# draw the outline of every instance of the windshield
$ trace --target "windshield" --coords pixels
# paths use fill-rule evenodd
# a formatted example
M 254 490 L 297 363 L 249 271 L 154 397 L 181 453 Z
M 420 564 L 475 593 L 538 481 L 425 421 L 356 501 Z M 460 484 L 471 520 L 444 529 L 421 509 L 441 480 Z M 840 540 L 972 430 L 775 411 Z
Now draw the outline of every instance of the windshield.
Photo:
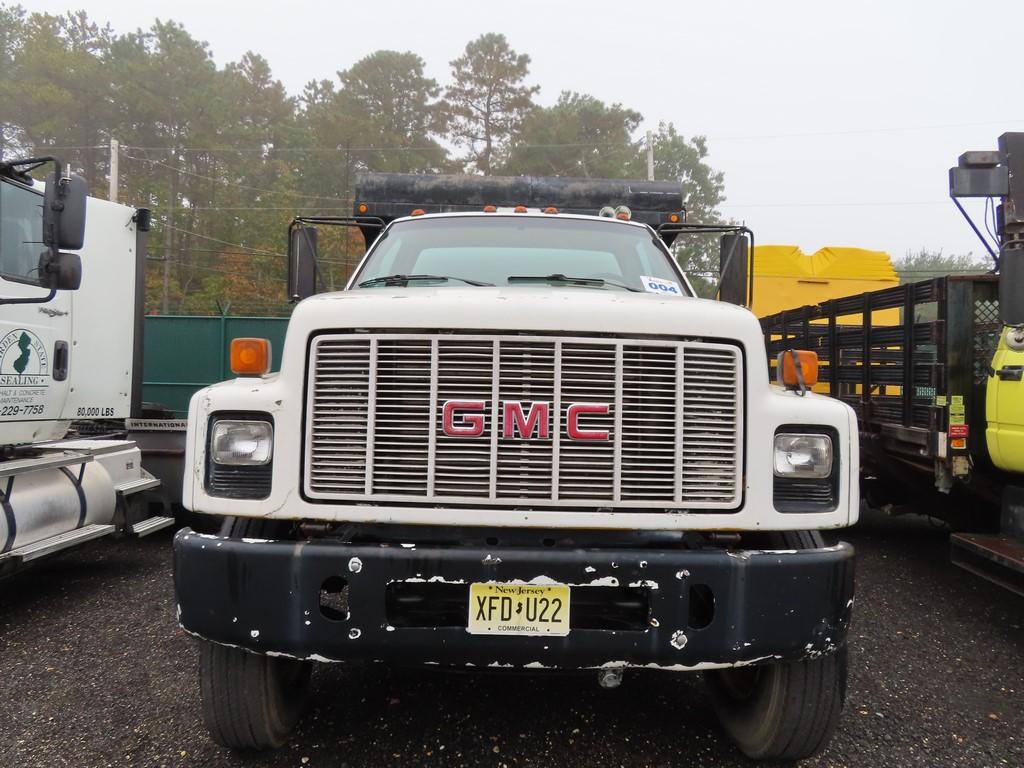
M 588 220 L 495 215 L 486 217 L 462 216 L 396 222 L 372 248 L 363 269 L 354 278 L 352 287 L 371 288 L 400 284 L 412 287 L 465 287 L 468 282 L 500 286 L 549 284 L 659 292 L 674 285 L 679 295 L 691 295 L 671 265 L 670 256 L 648 229 L 595 218 Z M 406 281 L 384 280 L 391 276 L 412 276 Z M 648 284 L 656 282 L 662 290 L 653 290 Z

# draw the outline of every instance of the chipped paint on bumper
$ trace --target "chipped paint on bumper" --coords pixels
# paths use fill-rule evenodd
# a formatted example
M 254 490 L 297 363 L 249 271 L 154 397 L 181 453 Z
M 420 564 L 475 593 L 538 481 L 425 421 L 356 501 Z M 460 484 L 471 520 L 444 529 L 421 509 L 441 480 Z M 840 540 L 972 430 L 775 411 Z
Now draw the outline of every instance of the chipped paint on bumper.
M 243 540 L 202 536 L 185 529 L 174 538 L 175 581 L 181 626 L 194 636 L 256 652 L 324 661 L 382 661 L 393 665 L 436 664 L 454 667 L 584 668 L 641 667 L 683 671 L 817 657 L 844 646 L 852 606 L 854 558 L 850 544 L 803 551 L 744 551 L 632 548 L 607 549 L 499 548 L 357 544 L 326 540 L 296 542 Z M 464 626 L 395 626 L 388 613 L 386 590 L 395 583 L 447 586 L 467 585 L 474 582 L 567 584 L 576 587 L 628 587 L 641 589 L 648 610 L 644 626 L 627 629 L 573 628 L 565 637 L 470 635 Z M 347 582 L 347 619 L 328 618 L 320 609 L 320 587 L 333 576 Z M 705 585 L 714 596 L 714 613 L 706 627 L 693 627 L 690 603 L 694 585 Z

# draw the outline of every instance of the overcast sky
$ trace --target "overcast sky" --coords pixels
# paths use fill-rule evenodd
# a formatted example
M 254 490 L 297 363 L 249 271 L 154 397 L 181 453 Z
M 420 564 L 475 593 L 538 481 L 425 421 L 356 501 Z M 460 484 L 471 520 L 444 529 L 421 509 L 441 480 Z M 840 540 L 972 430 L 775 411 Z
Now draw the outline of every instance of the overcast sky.
M 428 74 L 445 85 L 450 65 L 470 40 L 485 32 L 503 32 L 515 49 L 532 56 L 531 81 L 541 86 L 539 103 L 552 104 L 562 89 L 576 90 L 641 111 L 648 126 L 671 120 L 683 135 L 707 135 L 712 166 L 725 173 L 727 201 L 722 213 L 749 224 L 761 243 L 793 243 L 809 252 L 829 244 L 883 249 L 898 257 L 921 246 L 953 253 L 983 250 L 947 196 L 947 171 L 964 149 L 994 149 L 999 133 L 1024 129 L 1024 112 L 1017 69 L 1024 12 L 1023 0 L 806 2 L 752 0 L 747 2 L 535 2 L 313 2 L 306 0 L 273 3 L 179 0 L 175 2 L 87 0 L 74 4 L 29 0 L 25 8 L 57 13 L 82 6 L 95 21 L 110 22 L 117 32 L 148 27 L 154 18 L 178 20 L 193 36 L 208 42 L 220 66 L 251 50 L 262 54 L 293 95 L 310 79 L 329 78 L 376 49 L 412 50 L 426 61 Z

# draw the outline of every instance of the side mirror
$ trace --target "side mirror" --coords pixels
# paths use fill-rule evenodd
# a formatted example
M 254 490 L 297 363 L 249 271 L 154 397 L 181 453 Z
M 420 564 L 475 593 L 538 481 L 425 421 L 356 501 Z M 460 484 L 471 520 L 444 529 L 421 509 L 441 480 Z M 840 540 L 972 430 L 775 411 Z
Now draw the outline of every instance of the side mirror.
M 44 194 L 43 221 L 43 237 L 45 245 L 55 250 L 64 249 L 77 250 L 83 246 L 84 241 L 86 213 L 87 186 L 84 178 L 76 174 L 63 174 L 58 163 L 55 169 L 48 177 Z
M 318 271 L 317 252 L 317 228 L 312 226 L 298 225 L 291 228 L 289 236 L 288 261 L 288 301 L 297 302 L 316 293 L 316 280 Z
M 728 233 L 722 235 L 720 239 L 720 277 L 718 297 L 721 301 L 747 307 L 748 301 L 748 263 L 749 259 L 748 240 L 742 233 Z
M 38 273 L 41 285 L 52 290 L 77 290 L 80 286 L 82 273 L 80 257 L 76 254 L 54 251 L 45 251 L 40 257 Z

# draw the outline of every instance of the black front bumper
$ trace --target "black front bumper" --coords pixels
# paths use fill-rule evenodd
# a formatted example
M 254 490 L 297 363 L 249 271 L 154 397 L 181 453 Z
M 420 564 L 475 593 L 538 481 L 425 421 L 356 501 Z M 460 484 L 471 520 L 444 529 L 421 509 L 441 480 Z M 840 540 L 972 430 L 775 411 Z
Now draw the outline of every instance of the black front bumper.
M 581 668 L 609 665 L 685 668 L 810 657 L 830 652 L 844 644 L 853 600 L 853 548 L 849 545 L 798 551 L 747 551 L 660 549 L 482 548 L 466 546 L 353 544 L 334 541 L 248 541 L 201 535 L 184 528 L 174 539 L 175 581 L 181 626 L 198 637 L 255 651 L 329 660 L 371 660 L 399 664 Z M 530 582 L 572 584 L 572 629 L 566 637 L 469 635 L 466 626 L 470 582 Z

